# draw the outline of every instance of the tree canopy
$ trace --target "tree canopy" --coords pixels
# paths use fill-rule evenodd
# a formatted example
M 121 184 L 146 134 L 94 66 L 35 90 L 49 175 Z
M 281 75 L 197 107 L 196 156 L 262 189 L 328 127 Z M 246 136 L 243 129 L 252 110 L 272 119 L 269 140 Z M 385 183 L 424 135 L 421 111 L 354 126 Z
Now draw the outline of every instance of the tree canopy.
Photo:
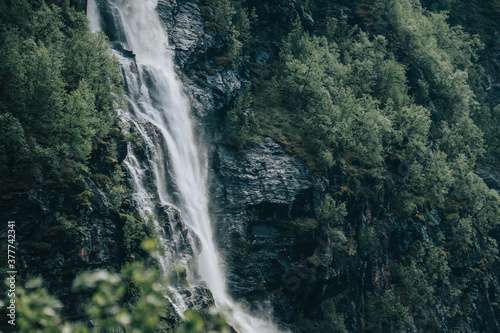
M 0 184 L 19 187 L 20 183 L 30 184 L 46 177 L 63 181 L 72 180 L 81 175 L 87 168 L 87 162 L 93 148 L 108 132 L 115 119 L 115 110 L 122 102 L 123 95 L 117 60 L 112 54 L 109 43 L 103 33 L 92 33 L 88 27 L 86 17 L 73 9 L 67 4 L 63 6 L 33 5 L 26 1 L 17 1 L 8 6 L 13 16 L 2 17 L 2 30 L 0 36 L 1 74 L 0 115 L 9 129 L 1 133 L 0 160 L 5 171 L 0 175 Z

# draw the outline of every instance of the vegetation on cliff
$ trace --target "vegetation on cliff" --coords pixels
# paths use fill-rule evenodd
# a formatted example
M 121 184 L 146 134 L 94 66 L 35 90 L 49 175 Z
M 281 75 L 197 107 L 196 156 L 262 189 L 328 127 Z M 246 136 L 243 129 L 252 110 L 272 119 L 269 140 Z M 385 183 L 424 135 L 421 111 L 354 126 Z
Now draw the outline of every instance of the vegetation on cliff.
M 352 286 L 340 286 L 325 284 L 313 300 L 303 298 L 292 315 L 291 328 L 303 332 L 343 332 L 363 329 L 371 332 L 491 330 L 500 314 L 498 283 L 500 227 L 500 197 L 498 191 L 489 187 L 475 172 L 478 161 L 488 161 L 490 168 L 497 168 L 500 157 L 500 94 L 489 84 L 500 71 L 496 51 L 500 9 L 500 1 L 421 0 L 368 0 L 346 1 L 313 0 L 285 1 L 277 11 L 261 0 L 204 0 L 198 5 L 209 29 L 224 46 L 205 70 L 208 74 L 231 67 L 249 80 L 224 114 L 221 129 L 223 140 L 244 155 L 246 148 L 269 136 L 306 162 L 312 172 L 329 181 L 315 207 L 304 208 L 305 215 L 291 220 L 270 221 L 287 237 L 300 237 L 300 233 L 313 233 L 328 240 L 326 249 L 315 251 L 311 259 L 323 271 L 331 270 L 332 257 L 340 263 L 354 263 L 347 274 Z M 103 34 L 90 32 L 85 16 L 66 5 L 58 6 L 25 0 L 0 1 L 0 195 L 7 201 L 16 193 L 53 186 L 71 186 L 82 180 L 87 187 L 74 197 L 75 207 L 91 206 L 89 184 L 96 184 L 104 191 L 109 208 L 120 220 L 124 251 L 129 257 L 151 232 L 124 203 L 127 192 L 117 154 L 117 143 L 125 138 L 116 125 L 116 111 L 124 105 L 118 65 Z M 148 331 L 172 329 L 159 319 L 165 316 L 165 304 L 157 286 L 158 272 L 138 265 L 128 265 L 120 274 L 102 272 L 83 276 L 74 284 L 92 295 L 86 315 L 100 328 Z M 21 290 L 20 323 L 27 330 L 56 331 L 66 325 L 55 311 L 62 306 L 36 285 L 32 294 Z M 72 211 L 53 212 L 52 235 L 68 237 L 81 231 Z M 179 331 L 225 330 L 224 320 L 216 314 L 204 320 L 192 311 Z M 359 277 L 353 268 L 358 263 L 371 267 L 371 277 Z M 44 241 L 36 242 L 32 251 L 50 251 Z M 397 232 L 412 229 L 424 230 L 413 238 Z M 246 249 L 238 254 L 244 256 L 252 245 L 245 239 L 239 239 Z M 488 309 L 482 318 L 476 317 L 478 308 Z M 295 272 L 299 271 L 303 262 L 293 263 Z M 72 328 L 84 332 L 88 329 L 78 324 Z M 351 295 L 361 301 L 353 305 Z M 94 158 L 100 166 L 90 165 Z
M 492 50 L 485 51 L 485 45 L 499 47 L 492 41 L 493 28 L 486 23 L 500 16 L 500 3 L 496 1 L 475 2 L 470 11 L 467 3 L 454 1 L 381 0 L 375 1 L 334 2 L 309 0 L 296 2 L 289 25 L 267 21 L 257 22 L 252 31 L 255 36 L 279 36 L 271 41 L 254 37 L 243 53 L 248 55 L 249 83 L 227 112 L 223 129 L 227 142 L 244 154 L 245 146 L 254 144 L 267 136 L 282 144 L 288 151 L 302 158 L 317 175 L 327 177 L 331 183 L 322 206 L 308 213 L 320 222 L 317 232 L 329 239 L 333 247 L 325 256 L 340 253 L 344 256 L 368 260 L 384 249 L 387 228 L 366 217 L 361 222 L 355 206 L 381 207 L 370 211 L 376 220 L 396 219 L 400 223 L 423 224 L 429 231 L 430 239 L 416 240 L 403 252 L 387 249 L 391 268 L 384 279 L 386 283 L 382 291 L 375 285 L 364 291 L 363 328 L 372 332 L 434 331 L 443 325 L 456 330 L 471 323 L 478 290 L 462 286 L 479 284 L 480 277 L 489 276 L 500 266 L 498 257 L 500 198 L 498 191 L 487 186 L 475 173 L 477 160 L 499 159 L 499 93 L 490 89 L 483 65 L 499 60 Z M 300 331 L 325 331 L 319 323 L 315 326 L 306 318 L 295 323 Z M 349 213 L 339 223 L 337 203 L 346 204 Z M 248 6 L 255 6 L 257 14 L 269 15 L 269 8 L 264 8 L 254 1 L 247 1 Z M 491 65 L 489 76 L 498 75 L 498 66 Z M 324 308 L 331 307 L 331 298 L 323 296 Z M 307 310 L 299 308 L 298 318 L 307 317 Z M 499 314 L 498 302 L 493 301 L 493 313 Z M 430 217 L 435 213 L 440 217 L 437 222 Z M 457 23 L 470 23 L 462 27 Z M 340 305 L 343 312 L 350 312 Z
M 101 33 L 91 33 L 84 14 L 75 11 L 66 4 L 62 7 L 32 4 L 27 1 L 14 1 L 9 4 L 2 2 L 2 31 L 0 43 L 1 62 L 0 67 L 1 76 L 0 113 L 2 128 L 0 142 L 0 182 L 3 190 L 32 185 L 43 180 L 72 181 L 86 173 L 92 150 L 107 136 L 116 120 L 116 110 L 122 102 L 123 96 L 117 60 L 112 55 L 106 37 Z

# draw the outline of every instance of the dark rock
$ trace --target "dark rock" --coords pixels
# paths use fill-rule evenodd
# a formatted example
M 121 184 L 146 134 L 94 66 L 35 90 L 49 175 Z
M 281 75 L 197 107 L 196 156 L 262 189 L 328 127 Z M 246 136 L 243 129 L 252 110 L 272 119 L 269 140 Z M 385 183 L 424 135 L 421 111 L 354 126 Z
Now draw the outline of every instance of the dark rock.
M 286 153 L 282 147 L 268 138 L 255 147 L 249 147 L 243 157 L 238 158 L 234 150 L 221 146 L 218 150 L 218 164 L 217 170 L 224 185 L 224 194 L 222 199 L 224 203 L 233 206 L 245 207 L 251 205 L 257 205 L 263 202 L 289 205 L 301 191 L 314 185 L 314 179 L 303 161 Z
M 186 67 L 187 63 L 192 59 L 198 57 L 202 54 L 206 53 L 208 49 L 214 46 L 215 42 L 214 33 L 205 33 L 205 21 L 202 16 L 198 5 L 199 1 L 175 0 L 160 0 L 158 3 L 158 9 L 161 18 L 165 24 L 171 41 L 171 45 L 175 50 L 176 61 L 181 68 Z
M 188 308 L 199 311 L 206 310 L 215 305 L 213 297 L 209 289 L 205 287 L 201 286 L 196 286 L 196 287 L 181 289 L 180 292 Z
M 113 42 L 113 47 L 116 51 L 120 52 L 123 56 L 127 58 L 133 59 L 135 60 L 136 55 L 130 50 L 128 50 L 124 48 L 122 43 L 115 42 L 114 44 Z
M 496 171 L 484 164 L 478 163 L 477 162 L 476 171 L 476 172 L 480 178 L 482 178 L 487 185 L 491 188 L 496 189 L 494 190 L 500 191 L 500 172 Z
M 167 28 L 171 45 L 175 51 L 175 62 L 181 72 L 180 76 L 186 87 L 185 91 L 191 101 L 192 110 L 199 120 L 215 115 L 221 108 L 226 108 L 239 91 L 242 85 L 242 80 L 236 70 L 231 68 L 218 68 L 213 62 L 213 57 L 220 56 L 226 45 L 224 41 L 216 37 L 215 32 L 209 29 L 205 29 L 205 21 L 199 8 L 200 1 L 178 0 L 159 0 L 158 5 L 158 11 Z M 201 126 L 197 128 L 202 132 L 205 131 Z M 204 122 L 210 124 L 211 119 Z
M 230 294 L 241 302 L 246 303 L 255 311 L 263 308 L 269 310 L 273 308 L 273 292 L 284 285 L 285 273 L 292 268 L 292 263 L 305 260 L 304 253 L 311 255 L 318 244 L 310 234 L 304 235 L 299 239 L 286 237 L 270 222 L 277 219 L 285 220 L 306 215 L 309 211 L 305 207 L 314 207 L 315 193 L 326 186 L 310 172 L 303 161 L 286 153 L 282 147 L 268 138 L 255 147 L 247 147 L 245 156 L 238 156 L 234 150 L 225 146 L 218 146 L 214 152 L 213 164 L 214 172 L 212 197 L 213 210 L 216 217 L 218 242 L 226 257 L 228 286 Z M 295 305 L 290 307 L 288 303 L 281 306 L 280 316 L 287 317 L 294 311 Z
M 308 170 L 303 161 L 286 153 L 282 147 L 269 139 L 256 146 L 248 148 L 244 157 L 238 157 L 233 149 L 223 146 L 218 147 L 214 157 L 215 180 L 213 184 L 212 202 L 217 204 L 216 214 L 221 235 L 233 234 L 242 237 L 246 236 L 249 223 L 253 218 L 264 222 L 267 218 L 283 217 L 289 218 L 297 205 L 302 205 L 306 202 L 297 202 L 296 198 L 304 191 L 314 187 L 316 179 Z M 220 237 L 222 248 L 228 247 L 228 237 Z

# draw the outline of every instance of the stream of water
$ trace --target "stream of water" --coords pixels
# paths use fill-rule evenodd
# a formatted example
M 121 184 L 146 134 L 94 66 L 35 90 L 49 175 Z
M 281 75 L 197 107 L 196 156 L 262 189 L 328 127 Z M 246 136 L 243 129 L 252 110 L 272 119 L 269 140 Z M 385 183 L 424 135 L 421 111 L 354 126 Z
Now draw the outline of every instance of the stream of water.
M 195 139 L 189 103 L 183 93 L 181 84 L 174 70 L 172 51 L 168 47 L 168 36 L 156 10 L 157 0 L 101 0 L 88 0 L 88 16 L 91 28 L 95 31 L 103 28 L 103 25 L 113 25 L 113 35 L 109 38 L 126 50 L 132 51 L 135 56 L 125 56 L 116 51 L 121 67 L 130 109 L 122 117 L 138 134 L 144 143 L 148 161 L 143 166 L 130 145 L 125 163 L 134 189 L 133 201 L 144 219 L 154 217 L 157 207 L 177 206 L 183 221 L 192 234 L 188 239 L 176 236 L 175 241 L 167 241 L 157 220 L 153 221 L 159 233 L 158 243 L 166 250 L 159 263 L 165 275 L 172 271 L 174 262 L 182 262 L 176 250 L 184 242 L 198 243 L 190 276 L 197 277 L 192 283 L 205 283 L 210 290 L 219 309 L 229 309 L 228 322 L 238 331 L 244 333 L 270 333 L 279 331 L 271 322 L 251 315 L 229 296 L 226 289 L 226 281 L 216 245 L 213 238 L 213 232 L 208 210 L 207 165 L 206 153 Z M 178 294 L 172 301 L 177 310 L 181 312 L 187 308 Z M 103 7 L 107 12 L 105 19 L 102 14 Z

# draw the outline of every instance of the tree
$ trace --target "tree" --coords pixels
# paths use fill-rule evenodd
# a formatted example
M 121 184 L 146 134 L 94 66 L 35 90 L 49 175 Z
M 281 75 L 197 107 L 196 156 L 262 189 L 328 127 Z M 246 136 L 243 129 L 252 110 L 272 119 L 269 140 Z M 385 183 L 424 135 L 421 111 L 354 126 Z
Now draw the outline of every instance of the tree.
M 28 151 L 28 147 L 25 136 L 24 130 L 19 122 L 15 117 L 8 113 L 0 114 L 0 184 L 5 185 L 6 183 L 15 181 L 21 179 L 26 176 L 27 170 L 28 159 L 27 155 Z
M 409 308 L 401 304 L 399 297 L 396 296 L 393 288 L 392 288 L 384 292 L 384 294 L 380 296 L 376 295 L 370 295 L 368 298 L 368 302 L 365 315 L 367 320 L 367 330 L 374 332 L 400 332 L 415 331 L 416 329 L 412 322 L 409 319 Z
M 43 42 L 37 42 L 31 38 L 25 40 L 21 49 L 22 59 L 22 63 L 25 70 L 19 93 L 16 95 L 24 101 L 24 109 L 19 111 L 19 118 L 21 122 L 26 129 L 40 140 L 44 141 L 48 144 L 58 144 L 54 135 L 53 120 L 61 118 L 64 99 L 64 83 L 61 75 L 62 61 L 62 54 L 55 49 L 48 49 Z
M 68 145 L 69 156 L 76 161 L 86 161 L 90 156 L 92 148 L 92 139 L 95 137 L 100 126 L 99 122 L 100 120 L 94 112 L 95 97 L 91 92 L 85 80 L 81 80 L 78 88 L 67 95 L 64 113 L 64 117 L 60 119 L 60 139 Z
M 35 11 L 22 5 L 11 7 L 15 11 L 20 11 L 19 15 L 25 16 L 24 20 L 15 21 L 18 26 L 10 26 L 0 34 L 0 54 L 3 60 L 0 65 L 0 73 L 4 78 L 0 84 L 2 88 L 0 95 L 0 115 L 8 113 L 17 119 L 22 129 L 26 144 L 25 154 L 32 165 L 25 170 L 69 182 L 82 175 L 87 170 L 86 165 L 95 144 L 108 134 L 117 109 L 123 106 L 123 96 L 117 60 L 112 56 L 110 45 L 102 33 L 94 34 L 90 32 L 85 15 L 72 10 L 67 3 L 63 8 L 41 4 Z M 26 179 L 36 179 L 31 174 Z M 2 155 L 10 153 L 6 151 Z
M 95 112 L 97 112 L 101 121 L 100 126 L 96 132 L 97 137 L 101 137 L 106 134 L 109 129 L 109 123 L 113 121 L 113 112 L 118 108 L 123 106 L 122 100 L 123 92 L 118 62 L 111 52 L 111 46 L 103 32 L 91 33 L 88 27 L 85 29 L 70 29 L 66 41 L 64 48 L 65 53 L 64 62 L 64 70 L 63 74 L 66 79 L 67 89 L 71 91 L 79 87 L 79 82 L 84 79 L 95 98 Z
M 226 112 L 225 119 L 225 131 L 226 141 L 234 146 L 241 151 L 244 146 L 250 145 L 258 143 L 259 137 L 260 127 L 254 111 L 252 107 L 252 97 L 250 93 L 250 86 L 245 86 L 236 98 L 231 109 Z

